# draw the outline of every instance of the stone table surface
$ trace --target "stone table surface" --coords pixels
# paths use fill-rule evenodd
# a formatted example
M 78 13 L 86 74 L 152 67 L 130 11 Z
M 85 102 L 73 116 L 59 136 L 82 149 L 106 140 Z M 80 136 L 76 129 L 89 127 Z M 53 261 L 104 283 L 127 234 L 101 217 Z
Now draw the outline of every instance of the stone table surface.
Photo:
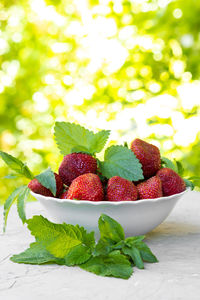
M 160 225 L 146 236 L 146 241 L 148 245 L 159 259 L 159 263 L 149 264 L 145 264 L 145 270 L 140 270 L 134 267 L 134 272 L 131 278 L 127 280 L 107 277 L 102 277 L 85 271 L 77 267 L 72 267 L 53 265 L 32 265 L 18 264 L 14 263 L 9 260 L 10 256 L 19 253 L 28 248 L 29 244 L 33 239 L 25 225 L 23 226 L 17 215 L 16 205 L 12 207 L 8 219 L 7 234 L 2 234 L 2 218 L 3 209 L 1 205 L 0 210 L 0 299 L 5 300 L 43 299 L 52 300 L 50 299 L 60 300 L 64 299 L 71 300 L 118 300 L 116 299 L 124 300 L 128 299 L 143 300 L 147 299 L 156 300 L 186 300 L 190 299 L 195 300 L 200 300 L 200 193 L 192 191 L 187 193 L 180 200 L 168 218 Z M 26 209 L 28 218 L 35 214 L 40 214 L 47 216 L 43 209 L 38 202 L 27 203 Z

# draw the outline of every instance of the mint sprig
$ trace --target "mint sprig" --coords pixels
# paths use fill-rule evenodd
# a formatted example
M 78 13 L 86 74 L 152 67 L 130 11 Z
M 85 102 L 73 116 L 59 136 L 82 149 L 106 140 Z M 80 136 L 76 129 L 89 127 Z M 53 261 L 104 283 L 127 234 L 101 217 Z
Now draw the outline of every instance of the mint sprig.
M 21 187 L 16 188 L 9 196 L 6 200 L 4 204 L 4 211 L 3 213 L 4 217 L 4 221 L 3 230 L 5 233 L 7 222 L 7 220 L 10 209 L 16 198 L 24 188 L 24 186 L 19 186 Z
M 139 268 L 144 268 L 144 262 L 157 262 L 157 258 L 153 254 L 146 244 L 143 242 L 144 236 L 132 237 L 126 238 L 122 227 L 117 221 L 102 213 L 98 222 L 100 234 L 100 240 L 95 244 L 94 232 L 89 233 L 82 227 L 64 223 L 58 224 L 53 223 L 41 216 L 35 216 L 31 219 L 27 220 L 28 227 L 36 241 L 30 245 L 28 249 L 21 253 L 11 257 L 11 261 L 18 263 L 40 264 L 49 263 L 54 263 L 69 266 L 78 266 L 87 271 L 103 276 L 111 276 L 119 278 L 127 279 L 133 274 L 133 264 Z
M 142 166 L 139 161 L 131 150 L 126 147 L 118 145 L 113 145 L 106 149 L 104 156 L 104 161 L 100 161 L 99 164 L 99 169 L 102 175 L 108 178 L 110 178 L 114 176 L 119 176 L 128 180 L 133 181 L 137 181 L 145 178 L 143 176 Z
M 8 166 L 10 168 L 16 172 L 16 173 L 29 179 L 33 179 L 33 175 L 27 165 L 25 164 L 20 160 L 5 152 L 1 151 L 0 150 L 0 155 L 1 157 Z
M 93 155 L 97 153 L 101 152 L 105 145 L 110 134 L 110 130 L 103 130 L 95 134 L 95 133 L 77 124 L 72 123 L 68 122 L 55 122 L 54 133 L 55 139 L 61 154 L 65 155 L 69 154 L 73 152 L 85 152 Z
M 25 223 L 26 219 L 25 207 L 25 203 L 29 195 L 30 191 L 30 190 L 27 186 L 23 186 L 21 190 L 18 197 L 17 202 L 17 206 L 18 214 L 23 223 Z

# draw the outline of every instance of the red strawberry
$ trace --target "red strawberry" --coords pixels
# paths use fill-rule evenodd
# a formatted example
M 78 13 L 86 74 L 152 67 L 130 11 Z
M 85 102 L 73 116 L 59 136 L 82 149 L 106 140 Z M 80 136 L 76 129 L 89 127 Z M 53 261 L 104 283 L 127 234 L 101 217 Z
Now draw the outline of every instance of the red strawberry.
M 60 195 L 60 199 L 67 199 L 67 196 L 68 190 L 67 190 Z
M 104 200 L 104 196 L 103 187 L 99 177 L 95 174 L 91 173 L 87 173 L 79 176 L 73 180 L 68 190 L 67 197 L 69 199 L 87 200 L 92 201 L 102 201 Z
M 169 168 L 162 168 L 157 172 L 156 176 L 158 176 L 162 182 L 162 186 L 163 194 L 164 196 L 168 196 L 182 192 L 186 189 L 186 186 L 184 181 L 176 172 Z
M 69 186 L 74 179 L 79 176 L 86 173 L 96 173 L 97 169 L 97 162 L 95 158 L 88 154 L 82 153 L 72 153 L 65 156 L 59 168 L 59 174 L 64 184 L 68 185 Z
M 54 197 L 54 196 L 50 190 L 40 184 L 38 180 L 35 178 L 29 182 L 28 187 L 35 193 L 40 194 L 45 196 Z M 57 189 L 56 193 L 56 197 L 59 197 L 63 190 L 63 183 L 59 175 L 55 173 L 54 173 L 56 181 L 56 189 Z
M 138 193 L 137 190 L 136 186 L 130 181 L 125 179 L 118 176 L 113 176 L 115 177 L 110 178 L 108 182 L 107 189 L 107 195 L 106 197 L 108 201 L 133 201 L 137 200 Z
M 155 175 L 157 171 L 161 168 L 161 162 L 160 153 L 159 149 L 155 146 L 140 139 L 135 139 L 131 144 L 131 149 L 134 153 L 142 165 L 143 173 L 145 178 L 148 178 Z
M 158 198 L 163 196 L 162 189 L 162 183 L 160 179 L 156 176 L 153 176 L 147 180 L 137 185 L 137 187 L 139 195 L 139 199 L 151 199 Z

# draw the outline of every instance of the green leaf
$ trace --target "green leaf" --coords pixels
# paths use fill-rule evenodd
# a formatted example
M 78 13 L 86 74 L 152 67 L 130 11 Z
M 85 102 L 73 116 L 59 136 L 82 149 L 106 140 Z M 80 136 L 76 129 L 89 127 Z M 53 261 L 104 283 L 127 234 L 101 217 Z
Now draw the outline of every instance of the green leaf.
M 138 252 L 132 249 L 136 248 L 139 251 L 140 255 L 139 260 L 137 260 L 140 266 L 142 266 L 142 264 L 140 260 L 141 257 L 143 259 L 141 260 L 148 262 L 153 263 L 158 261 L 156 257 L 151 251 L 149 247 L 143 242 L 143 240 L 145 237 L 143 234 L 142 236 L 130 237 L 129 237 L 125 240 L 126 250 L 127 254 L 130 255 L 134 262 L 135 262 L 133 254 L 136 252 L 136 258 L 137 256 Z M 130 251 L 128 251 L 127 247 L 128 248 L 130 248 Z M 123 250 L 125 249 L 124 247 Z M 134 253 L 131 252 L 133 251 Z M 129 254 L 128 253 L 129 252 Z
M 5 152 L 1 151 L 0 150 L 0 155 L 1 157 L 8 166 L 13 170 L 19 174 L 24 176 L 25 177 L 29 179 L 33 179 L 33 176 L 30 170 L 27 166 L 27 165 L 23 163 L 23 162 L 9 154 Z
M 112 243 L 117 243 L 125 239 L 125 236 L 124 231 L 122 227 L 117 221 L 110 217 L 104 214 L 101 214 L 100 219 L 99 217 L 98 225 L 100 233 L 101 239 L 104 240 L 108 240 L 114 242 Z
M 67 122 L 56 122 L 55 125 L 54 129 L 54 133 L 57 145 L 61 152 L 61 154 L 66 155 L 72 152 L 73 147 L 82 147 L 87 151 L 89 150 L 88 146 L 90 143 L 92 139 L 94 134 L 90 131 L 81 126 L 80 125 Z
M 108 139 L 110 134 L 110 130 L 103 130 L 101 131 L 97 132 L 99 133 L 94 134 L 94 137 L 91 142 L 90 147 L 90 151 L 94 153 L 98 153 L 101 152 L 105 145 Z
M 81 268 L 90 272 L 92 272 L 98 275 L 105 276 L 111 276 L 119 278 L 128 279 L 132 274 L 133 270 L 129 261 L 125 256 L 118 251 L 113 251 L 113 252 L 109 254 L 106 256 L 99 256 L 90 258 L 86 263 L 80 265 L 80 269 Z
M 145 237 L 145 235 L 140 235 L 142 236 L 129 237 L 125 239 L 125 244 L 130 247 L 131 247 L 137 243 L 142 241 Z
M 81 244 L 72 248 L 64 258 L 65 262 L 65 263 L 67 266 L 78 265 L 84 263 L 89 259 L 90 259 L 92 255 L 90 250 L 91 249 L 86 246 Z
M 140 252 L 140 254 L 144 262 L 145 261 L 150 263 L 154 263 L 159 261 L 158 260 L 155 255 L 151 252 L 150 248 L 143 242 L 139 242 L 138 244 L 137 241 L 135 245 Z
M 23 186 L 25 187 L 20 191 L 17 201 L 17 206 L 18 214 L 23 223 L 25 223 L 26 219 L 25 208 L 25 202 L 27 199 L 30 192 L 30 190 L 27 186 Z
M 195 186 L 200 187 L 200 177 L 197 176 L 193 176 L 186 179 L 189 181 L 191 182 L 189 183 L 192 183 L 194 189 Z
M 174 160 L 176 164 L 177 168 L 177 173 L 180 174 L 178 175 L 182 177 L 184 173 L 184 169 L 182 163 L 176 160 Z
M 186 187 L 192 188 L 191 189 L 192 191 L 195 187 L 194 183 L 190 180 L 185 178 L 182 180 L 184 180 Z
M 47 250 L 56 257 L 63 258 L 67 255 L 72 248 L 78 245 L 84 245 L 89 248 L 88 244 L 94 245 L 91 233 L 87 234 L 84 228 L 81 227 L 63 223 L 64 224 L 56 224 L 49 221 L 45 218 L 41 216 L 34 216 L 33 218 L 26 221 L 28 225 L 28 229 L 30 230 L 32 235 L 35 236 L 36 240 L 43 242 Z
M 43 172 L 40 174 L 34 177 L 39 181 L 39 183 L 51 191 L 54 196 L 56 196 L 56 181 L 54 173 L 49 167 L 48 169 Z
M 100 238 L 96 245 L 96 246 L 92 254 L 94 255 L 92 256 L 106 255 L 115 250 L 121 250 L 124 245 L 124 240 L 119 241 L 121 242 L 115 243 L 110 240 L 103 240 Z
M 161 163 L 162 167 L 170 168 L 176 172 L 177 174 L 178 172 L 177 164 L 174 163 L 169 159 L 165 157 L 161 157 Z
M 144 178 L 143 175 L 142 166 L 139 161 L 131 150 L 125 147 L 116 145 L 117 146 L 112 146 L 106 149 L 104 156 L 104 161 L 100 162 L 100 171 L 104 177 L 110 178 L 114 176 L 119 176 L 128 180 L 132 181 L 136 181 L 140 180 Z
M 24 188 L 24 186 L 19 186 L 21 187 L 16 188 L 10 195 L 5 202 L 4 207 L 4 223 L 3 230 L 5 233 L 7 222 L 7 220 L 10 209 L 16 198 Z
M 65 260 L 63 259 L 57 258 L 55 257 L 47 251 L 43 243 L 35 242 L 31 244 L 30 243 L 30 248 L 27 249 L 23 252 L 19 254 L 15 255 L 14 254 L 11 258 L 10 257 L 11 261 L 18 263 L 31 264 L 38 264 L 38 265 L 46 263 L 50 263 L 65 264 Z
M 128 145 L 129 144 L 125 141 L 123 145 L 124 147 L 129 148 Z
M 126 247 L 126 246 L 122 248 L 122 252 L 126 255 L 130 256 L 134 263 L 139 269 L 143 269 L 144 267 L 144 266 L 140 252 L 136 247 Z
M 61 154 L 66 155 L 73 152 L 83 152 L 92 154 L 100 152 L 103 148 L 109 136 L 110 132 L 109 130 L 103 130 L 95 134 L 95 133 L 77 124 L 66 122 L 56 122 L 55 125 L 54 129 L 54 133 L 55 139 L 59 149 L 60 149 Z

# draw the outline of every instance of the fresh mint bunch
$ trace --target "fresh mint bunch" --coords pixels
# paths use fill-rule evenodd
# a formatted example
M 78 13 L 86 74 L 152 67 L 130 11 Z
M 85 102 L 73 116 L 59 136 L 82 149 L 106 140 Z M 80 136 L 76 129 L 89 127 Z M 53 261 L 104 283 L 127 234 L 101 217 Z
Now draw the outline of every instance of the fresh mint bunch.
M 117 221 L 106 215 L 102 214 L 99 219 L 98 223 L 100 234 L 100 239 L 96 244 L 93 231 L 89 233 L 82 227 L 64 223 L 58 224 L 53 223 L 41 216 L 35 216 L 31 219 L 27 220 L 28 228 L 35 238 L 35 242 L 30 244 L 30 247 L 22 253 L 12 256 L 11 260 L 16 263 L 37 264 L 52 263 L 70 266 L 78 266 L 87 271 L 103 276 L 111 276 L 119 278 L 127 279 L 133 274 L 133 265 L 141 269 L 144 268 L 144 262 L 149 262 L 153 263 L 158 261 L 147 245 L 143 241 L 145 237 L 143 236 L 125 238 L 124 231 L 122 227 Z

